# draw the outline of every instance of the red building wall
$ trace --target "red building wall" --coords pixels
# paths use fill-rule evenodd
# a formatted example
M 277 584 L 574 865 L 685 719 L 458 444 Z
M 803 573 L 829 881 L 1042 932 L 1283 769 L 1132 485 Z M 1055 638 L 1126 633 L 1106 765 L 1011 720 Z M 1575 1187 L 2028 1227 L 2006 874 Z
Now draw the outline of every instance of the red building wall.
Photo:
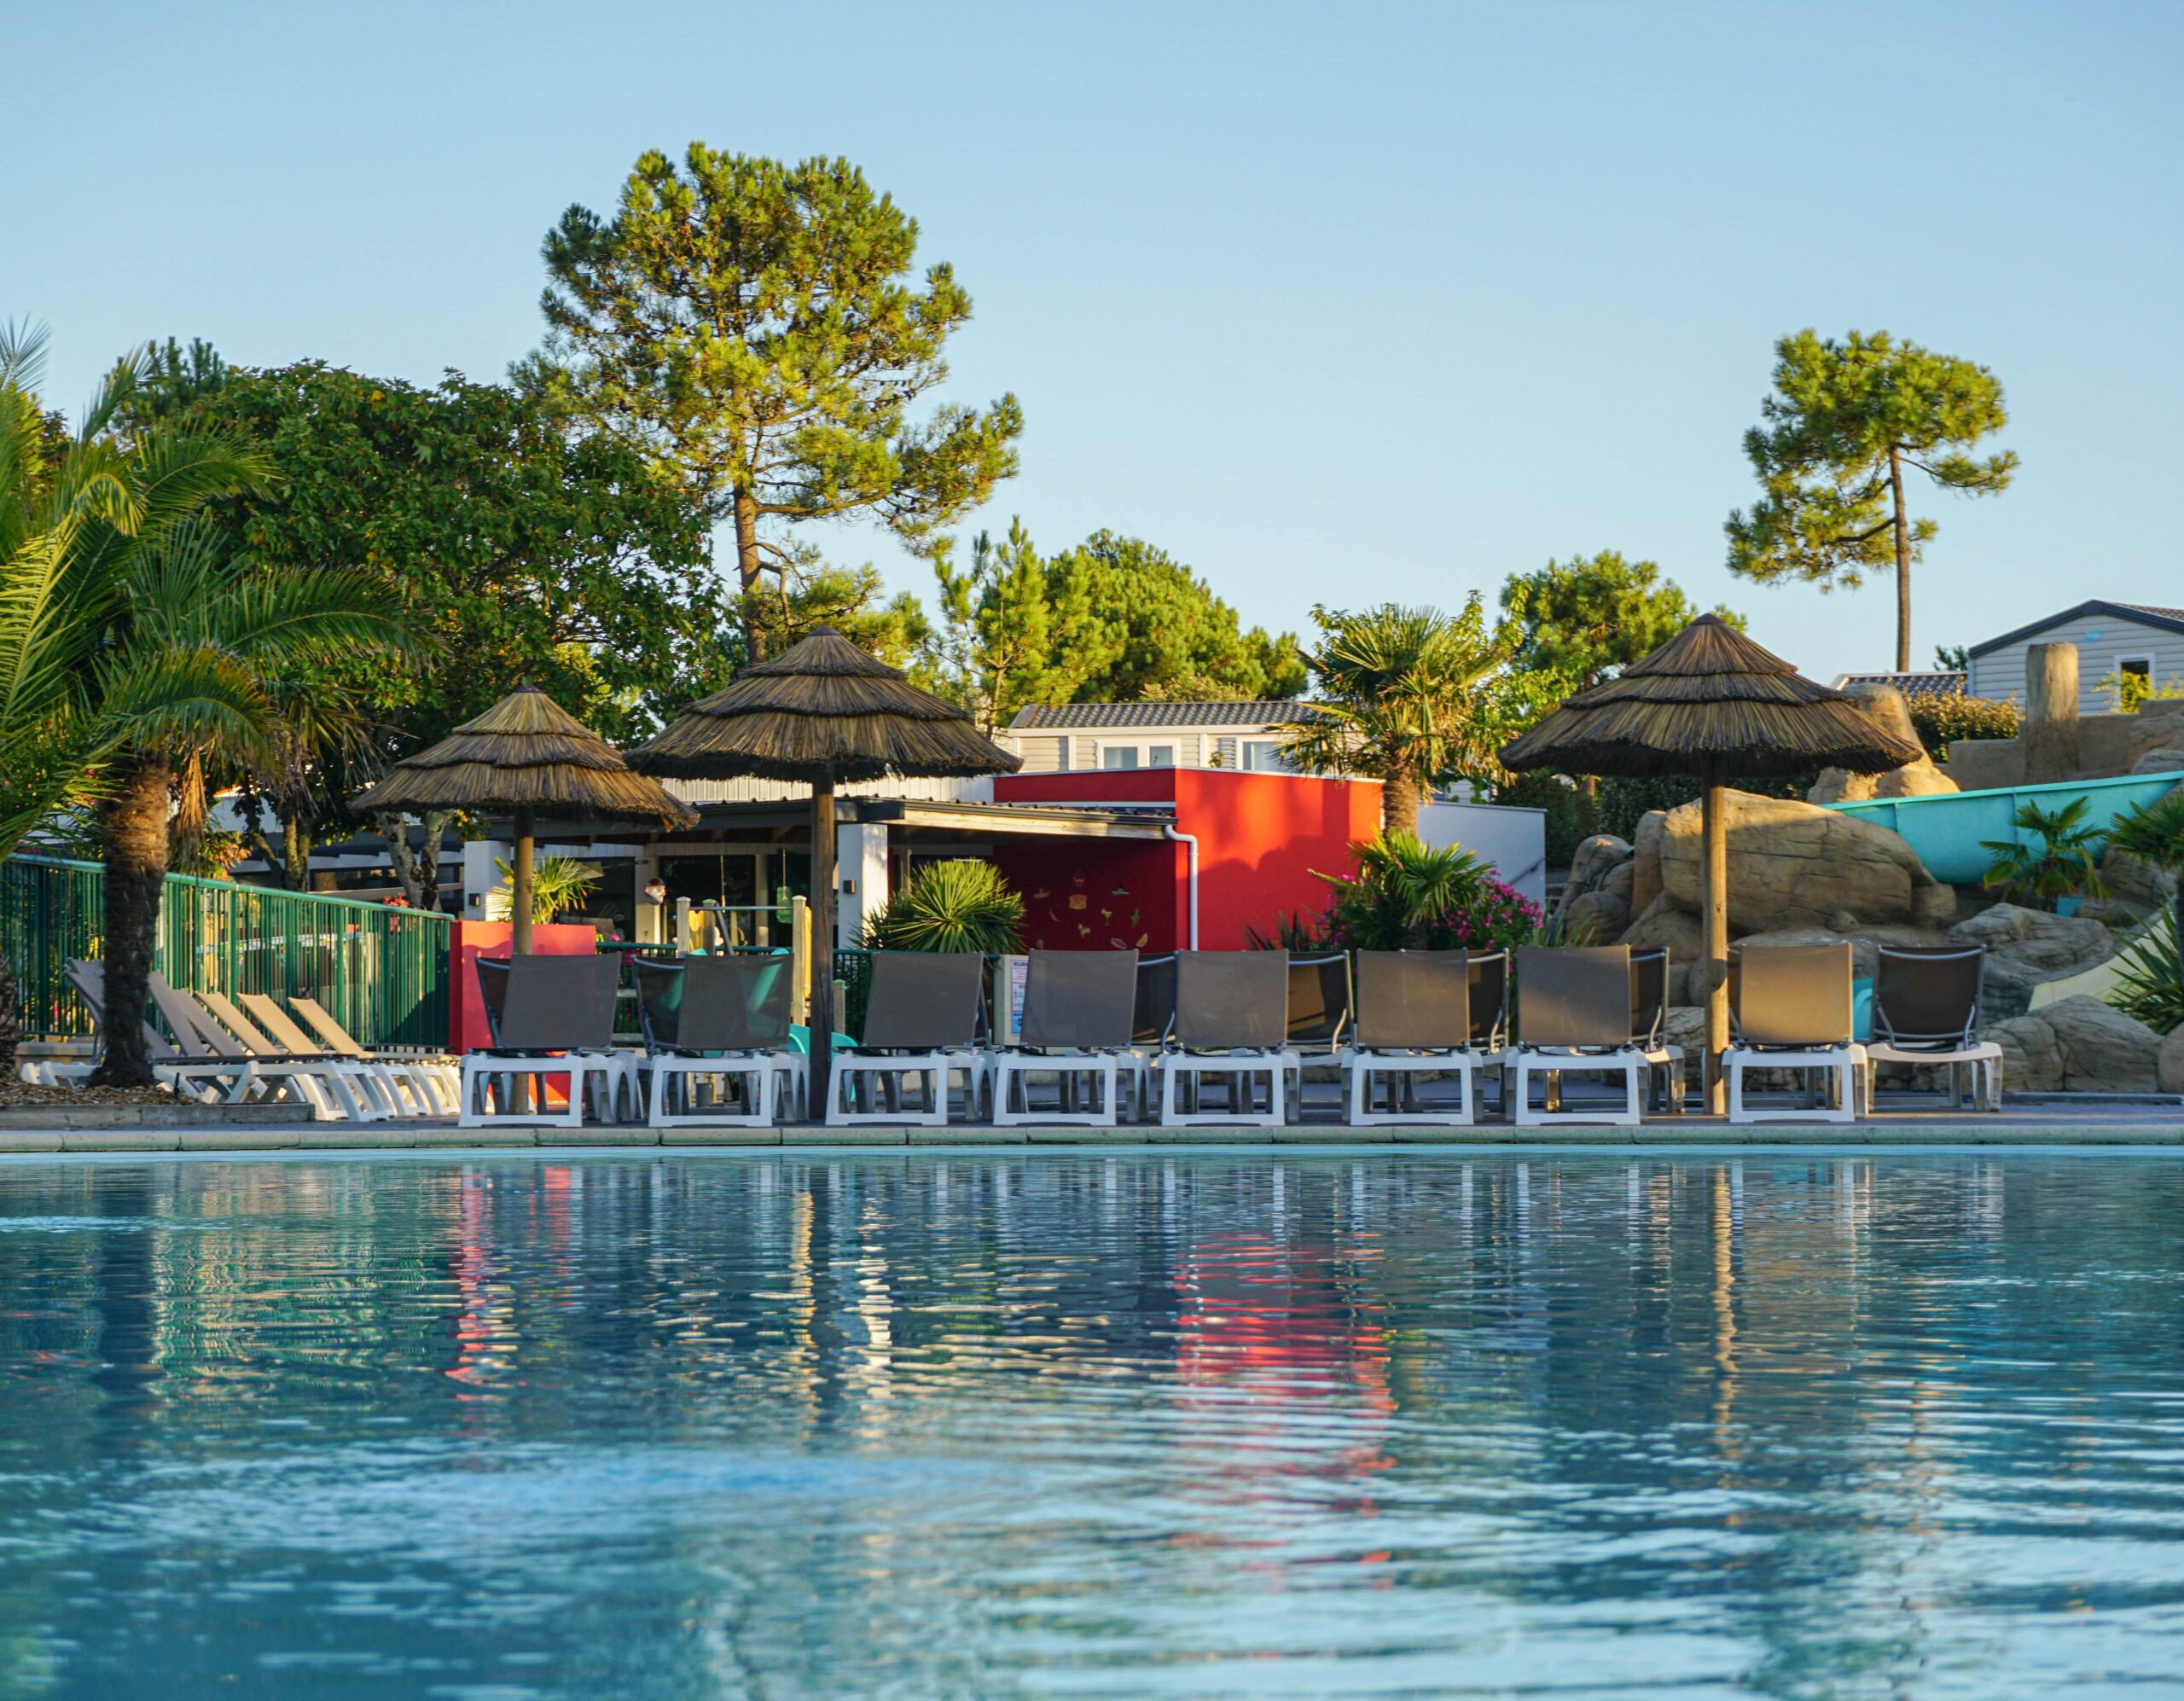
M 452 925 L 450 943 L 450 1049 L 457 1054 L 491 1044 L 490 1031 L 474 962 L 479 956 L 506 957 L 511 954 L 513 931 L 511 923 L 457 920 Z M 590 955 L 597 949 L 597 932 L 590 924 L 534 924 L 531 947 L 536 955 Z
M 1199 946 L 1210 949 L 1241 949 L 1247 927 L 1269 933 L 1279 915 L 1324 910 L 1328 889 L 1314 874 L 1346 872 L 1351 864 L 1349 846 L 1379 832 L 1379 784 L 1222 769 L 1167 769 L 1020 775 L 996 780 L 996 802 L 1168 802 L 1175 806 L 1177 829 L 1199 841 Z M 1180 844 L 1058 838 L 997 851 L 996 862 L 1026 901 L 1026 942 L 1054 948 L 1171 949 L 1188 943 L 1187 848 Z

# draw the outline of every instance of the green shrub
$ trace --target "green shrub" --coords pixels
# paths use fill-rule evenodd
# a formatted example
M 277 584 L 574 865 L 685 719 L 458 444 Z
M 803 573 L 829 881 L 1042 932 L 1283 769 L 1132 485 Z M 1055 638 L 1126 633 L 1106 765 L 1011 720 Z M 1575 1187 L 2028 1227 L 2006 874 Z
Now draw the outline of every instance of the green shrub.
M 1955 740 L 2006 740 L 2018 737 L 2023 716 L 2015 701 L 1997 701 L 1959 693 L 1909 695 L 1907 700 L 1912 725 L 1930 756 L 1937 763 L 1946 763 L 1948 744 Z
M 990 863 L 964 859 L 929 863 L 915 869 L 908 883 L 892 896 L 885 909 L 867 920 L 863 942 L 867 949 L 926 952 L 1011 953 L 1019 951 L 1023 902 Z
M 2165 906 L 2117 961 L 2118 981 L 2107 996 L 2111 1006 L 2159 1033 L 2168 1034 L 2184 1025 L 2184 960 L 2180 960 L 2176 909 Z
M 1553 773 L 1534 772 L 1514 776 L 1495 787 L 1493 801 L 1502 804 L 1542 809 L 1545 813 L 1545 857 L 1548 867 L 1567 868 L 1579 843 L 1603 829 L 1597 800 L 1579 783 Z
M 1539 935 L 1541 910 L 1460 849 L 1427 847 L 1409 834 L 1353 845 L 1355 867 L 1348 875 L 1321 875 L 1334 891 L 1326 915 L 1316 921 L 1304 915 L 1277 916 L 1270 935 L 1251 931 L 1248 942 L 1257 949 L 1286 948 L 1294 952 L 1413 949 L 1495 950 L 1531 943 Z

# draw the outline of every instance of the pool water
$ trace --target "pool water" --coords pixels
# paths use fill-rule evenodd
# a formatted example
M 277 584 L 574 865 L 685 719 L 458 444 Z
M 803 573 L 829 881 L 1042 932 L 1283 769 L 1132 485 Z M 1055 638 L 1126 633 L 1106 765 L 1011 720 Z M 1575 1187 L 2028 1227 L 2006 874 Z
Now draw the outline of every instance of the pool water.
M 2172 1156 L 1262 1154 L 1156 1152 L 0 1164 L 0 1695 L 546 1698 L 1160 1696 L 1972 1697 L 2184 1694 L 2184 1168 Z

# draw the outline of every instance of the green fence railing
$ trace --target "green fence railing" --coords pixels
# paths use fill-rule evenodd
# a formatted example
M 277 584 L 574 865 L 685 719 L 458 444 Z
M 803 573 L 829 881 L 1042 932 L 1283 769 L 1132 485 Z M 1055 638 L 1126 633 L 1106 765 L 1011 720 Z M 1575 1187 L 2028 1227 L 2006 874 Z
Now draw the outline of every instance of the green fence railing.
M 447 1043 L 450 917 L 322 894 L 299 892 L 171 874 L 166 881 L 154 965 L 171 984 L 189 990 L 314 996 L 365 1045 L 444 1046 Z M 97 863 L 18 856 L 0 865 L 0 942 L 16 975 L 25 1037 L 59 1038 L 89 1034 L 93 1024 L 62 974 L 67 960 L 104 955 L 100 930 L 104 869 Z

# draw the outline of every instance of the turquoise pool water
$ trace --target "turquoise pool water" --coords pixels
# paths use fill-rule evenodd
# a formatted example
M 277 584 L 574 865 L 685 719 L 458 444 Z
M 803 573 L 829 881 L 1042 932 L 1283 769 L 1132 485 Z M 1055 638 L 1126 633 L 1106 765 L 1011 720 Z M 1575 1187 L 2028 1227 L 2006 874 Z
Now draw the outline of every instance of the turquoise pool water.
M 0 1693 L 11 1697 L 595 1698 L 1058 1696 L 2032 1697 L 2184 1693 L 2184 1167 L 2173 1158 L 1996 1156 L 1258 1156 L 1125 1154 L 0 1164 Z

